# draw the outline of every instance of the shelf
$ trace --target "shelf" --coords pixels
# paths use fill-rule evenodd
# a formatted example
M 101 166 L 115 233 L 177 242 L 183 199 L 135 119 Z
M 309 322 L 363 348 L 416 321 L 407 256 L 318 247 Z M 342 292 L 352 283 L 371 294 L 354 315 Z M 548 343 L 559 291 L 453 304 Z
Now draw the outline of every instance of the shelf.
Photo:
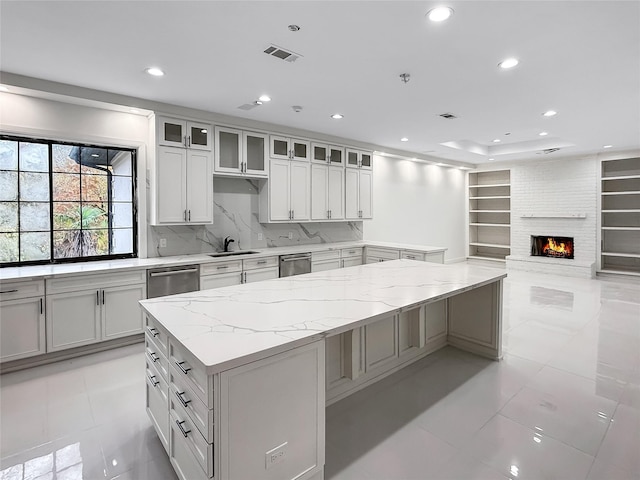
M 604 196 L 608 196 L 627 195 L 640 195 L 640 191 L 619 191 L 617 192 L 602 192 L 603 197 Z
M 510 210 L 470 210 L 469 213 L 510 213 Z
M 602 177 L 602 181 L 615 180 L 636 179 L 640 179 L 640 175 L 627 175 L 629 176 L 624 176 L 606 177 Z
M 475 242 L 470 242 L 469 245 L 471 246 L 488 247 L 495 248 L 506 249 L 510 250 L 510 245 L 498 244 L 481 243 Z
M 481 255 L 475 254 L 477 255 L 470 255 L 466 258 L 473 259 L 486 260 L 498 262 L 506 262 L 506 260 L 504 257 L 500 256 L 485 255 Z
M 486 188 L 505 187 L 510 187 L 510 184 L 506 183 L 508 184 L 499 184 L 479 185 L 469 185 L 469 188 Z
M 529 214 L 521 215 L 520 218 L 553 218 L 576 219 L 586 219 L 586 213 L 581 213 L 579 214 L 545 214 L 541 215 Z
M 468 224 L 471 226 L 490 227 L 499 227 L 510 228 L 510 224 L 505 224 L 487 223 L 472 223 Z
M 629 226 L 617 227 L 613 227 L 603 226 L 602 229 L 603 230 L 626 231 L 640 231 L 640 227 Z
M 602 252 L 602 256 L 618 257 L 631 258 L 640 258 L 640 254 L 628 253 L 605 252 Z
M 616 209 L 614 210 L 601 210 L 602 213 L 640 213 L 640 209 Z
M 481 197 L 469 197 L 469 200 L 475 200 L 494 199 L 509 199 L 512 197 L 508 196 L 485 196 Z
M 637 268 L 631 267 L 626 267 L 622 265 L 618 266 L 610 266 L 603 268 L 598 272 L 603 273 L 623 274 L 635 276 L 640 276 L 640 272 Z

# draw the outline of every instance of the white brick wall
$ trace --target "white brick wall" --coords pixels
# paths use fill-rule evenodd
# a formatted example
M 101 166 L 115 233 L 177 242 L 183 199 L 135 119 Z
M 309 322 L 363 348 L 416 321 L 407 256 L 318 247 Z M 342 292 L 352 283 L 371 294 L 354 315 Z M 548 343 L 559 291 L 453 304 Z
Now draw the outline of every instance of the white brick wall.
M 577 159 L 565 159 L 536 161 L 511 167 L 511 254 L 507 259 L 507 269 L 513 269 L 552 273 L 564 275 L 593 277 L 597 253 L 597 200 L 598 162 L 595 157 Z M 574 237 L 574 259 L 554 259 L 530 256 L 530 235 L 549 235 Z M 584 213 L 587 218 L 541 218 L 545 215 L 555 216 L 562 215 L 570 216 Z M 532 214 L 535 218 L 522 218 Z

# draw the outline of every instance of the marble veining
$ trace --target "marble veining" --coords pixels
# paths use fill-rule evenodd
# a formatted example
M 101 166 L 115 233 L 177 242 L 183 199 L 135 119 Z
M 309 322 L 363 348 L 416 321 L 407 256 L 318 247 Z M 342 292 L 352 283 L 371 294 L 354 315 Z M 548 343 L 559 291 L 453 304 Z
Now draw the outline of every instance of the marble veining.
M 337 334 L 409 307 L 448 296 L 504 278 L 506 274 L 498 270 L 464 264 L 444 265 L 406 260 L 392 261 L 235 286 L 146 300 L 140 302 L 145 311 L 164 326 L 174 338 L 186 348 L 213 373 L 231 368 L 325 336 Z

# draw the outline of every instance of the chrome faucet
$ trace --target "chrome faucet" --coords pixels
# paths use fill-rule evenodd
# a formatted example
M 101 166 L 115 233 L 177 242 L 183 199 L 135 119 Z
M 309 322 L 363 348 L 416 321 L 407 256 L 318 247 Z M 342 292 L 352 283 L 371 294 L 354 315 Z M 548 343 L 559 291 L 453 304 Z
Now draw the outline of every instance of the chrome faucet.
M 224 240 L 224 252 L 228 252 L 229 250 L 228 251 L 229 244 L 235 241 L 234 239 L 233 239 L 229 236 L 227 236 Z

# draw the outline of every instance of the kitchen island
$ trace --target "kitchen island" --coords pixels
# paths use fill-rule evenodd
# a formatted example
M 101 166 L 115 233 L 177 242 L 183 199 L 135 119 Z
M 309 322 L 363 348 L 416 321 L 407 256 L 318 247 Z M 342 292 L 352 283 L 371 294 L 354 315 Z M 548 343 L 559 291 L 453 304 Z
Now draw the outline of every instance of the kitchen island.
M 147 316 L 147 410 L 179 476 L 184 479 L 206 478 L 323 479 L 324 459 L 324 412 L 327 399 L 335 401 L 448 344 L 495 359 L 501 358 L 502 281 L 506 274 L 497 270 L 462 264 L 448 265 L 430 264 L 409 260 L 399 260 L 141 301 Z

